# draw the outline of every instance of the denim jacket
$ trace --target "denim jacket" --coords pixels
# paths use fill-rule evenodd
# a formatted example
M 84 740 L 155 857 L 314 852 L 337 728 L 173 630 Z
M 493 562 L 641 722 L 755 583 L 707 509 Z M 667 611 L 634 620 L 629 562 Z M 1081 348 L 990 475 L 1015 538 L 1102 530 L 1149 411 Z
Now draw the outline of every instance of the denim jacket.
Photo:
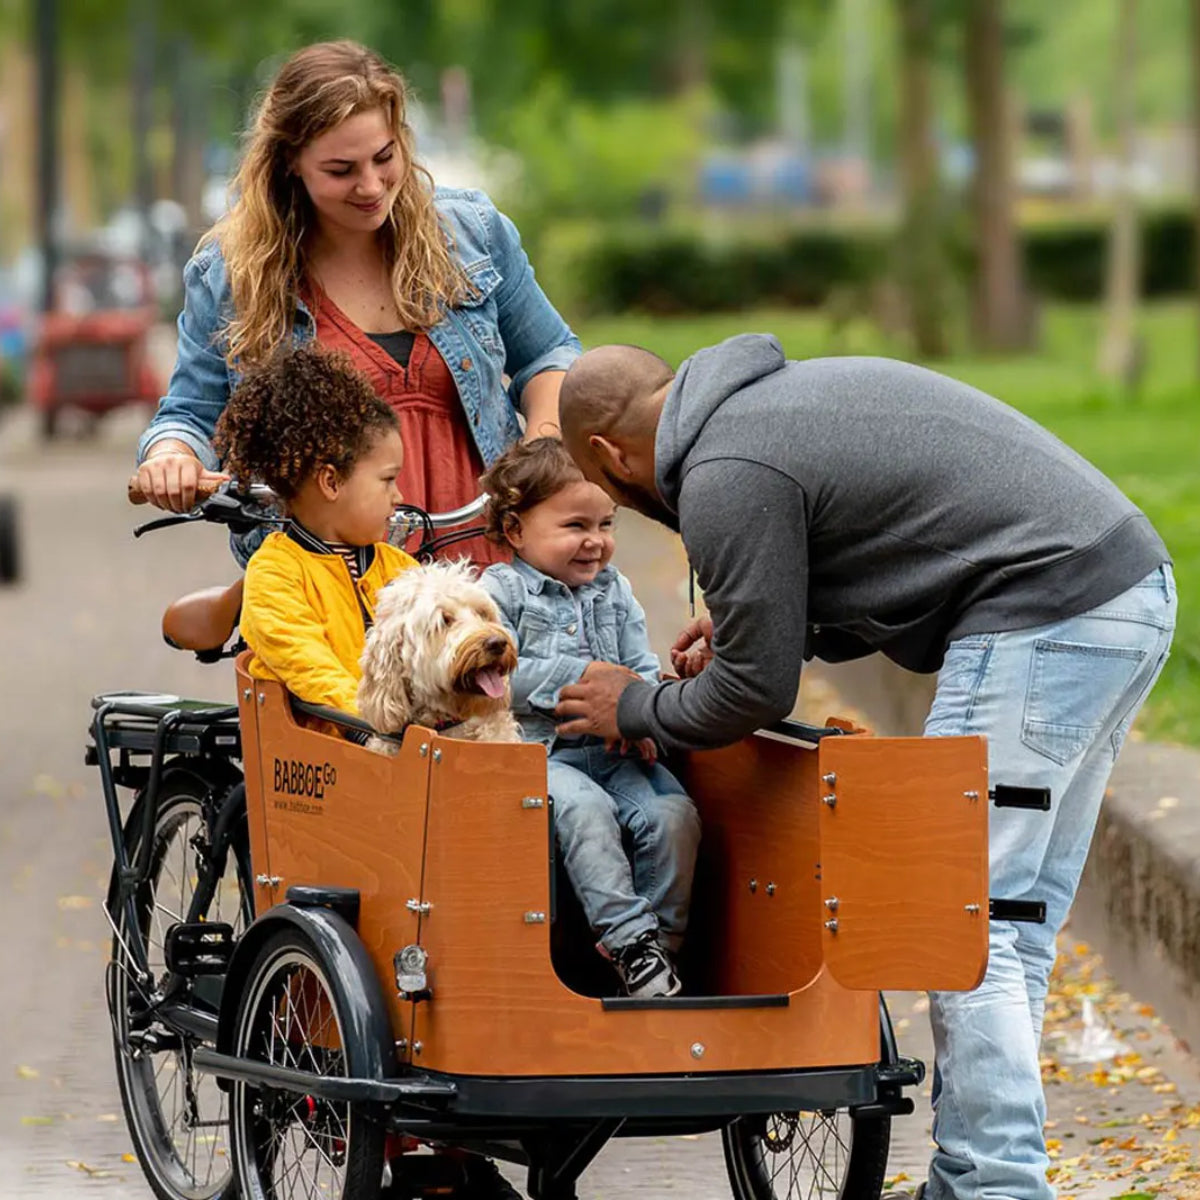
M 549 747 L 555 738 L 555 708 L 561 688 L 578 681 L 589 662 L 597 659 L 627 666 L 648 682 L 658 683 L 661 664 L 649 645 L 644 609 L 634 596 L 628 580 L 610 564 L 593 581 L 574 590 L 515 557 L 512 564 L 494 564 L 483 573 L 482 582 L 499 607 L 503 624 L 515 635 L 519 652 L 519 664 L 512 681 L 512 704 L 526 740 L 541 742 Z M 581 655 L 576 602 L 578 598 L 590 657 Z
M 487 466 L 521 434 L 516 413 L 522 390 L 531 378 L 546 370 L 566 370 L 580 353 L 580 343 L 541 290 L 514 226 L 481 190 L 437 188 L 436 209 L 452 240 L 453 252 L 477 294 L 457 308 L 449 309 L 428 335 L 453 374 L 479 453 Z M 184 269 L 185 301 L 178 322 L 178 358 L 166 394 L 138 445 L 139 463 L 154 443 L 169 437 L 189 445 L 209 470 L 219 466 L 210 442 L 218 419 L 239 376 L 223 357 L 223 330 L 231 315 L 231 291 L 220 247 L 213 240 L 192 257 Z M 296 345 L 315 336 L 314 315 L 297 299 L 293 335 Z M 502 376 L 510 376 L 507 391 Z

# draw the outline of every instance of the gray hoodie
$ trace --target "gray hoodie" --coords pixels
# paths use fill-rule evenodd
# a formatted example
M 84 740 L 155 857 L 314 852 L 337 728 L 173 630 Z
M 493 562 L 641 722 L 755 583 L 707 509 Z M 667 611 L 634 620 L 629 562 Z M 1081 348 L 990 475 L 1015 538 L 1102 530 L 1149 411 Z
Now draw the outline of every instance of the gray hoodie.
M 968 634 L 1029 628 L 1083 613 L 1131 586 L 1170 557 L 1148 519 L 1103 475 L 1035 422 L 975 388 L 920 367 L 887 359 L 850 357 L 788 362 L 774 336 L 742 335 L 697 353 L 683 363 L 665 402 L 656 438 L 656 483 L 663 500 L 678 516 L 680 533 L 714 623 L 714 661 L 695 679 L 656 686 L 635 682 L 621 696 L 618 724 L 626 738 L 653 737 L 666 749 L 723 745 L 788 714 L 794 703 L 804 658 L 842 661 L 877 651 L 918 673 L 938 671 L 948 642 Z

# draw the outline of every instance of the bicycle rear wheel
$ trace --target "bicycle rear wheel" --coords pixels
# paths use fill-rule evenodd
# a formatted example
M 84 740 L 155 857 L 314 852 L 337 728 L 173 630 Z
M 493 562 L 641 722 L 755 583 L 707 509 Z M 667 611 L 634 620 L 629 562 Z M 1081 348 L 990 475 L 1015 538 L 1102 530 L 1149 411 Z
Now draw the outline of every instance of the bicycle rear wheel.
M 168 975 L 164 954 L 165 935 L 173 924 L 186 920 L 209 847 L 208 789 L 204 781 L 186 771 L 168 771 L 161 782 L 147 878 L 136 897 L 137 929 L 130 929 L 127 910 L 113 914 L 117 927 L 109 969 L 108 990 L 118 1082 L 130 1136 L 145 1175 L 158 1200 L 234 1200 L 237 1194 L 228 1142 L 228 1101 L 214 1078 L 196 1073 L 191 1056 L 200 1039 L 170 1027 L 155 1015 Z M 238 937 L 253 918 L 253 897 L 248 848 L 244 828 L 236 835 L 204 920 L 229 923 Z M 210 1007 L 216 1004 L 220 981 L 211 976 L 187 981 L 186 1000 L 202 1005 L 207 986 Z M 140 984 L 126 949 L 135 937 L 145 942 L 152 979 Z M 137 854 L 136 840 L 130 839 L 129 854 Z

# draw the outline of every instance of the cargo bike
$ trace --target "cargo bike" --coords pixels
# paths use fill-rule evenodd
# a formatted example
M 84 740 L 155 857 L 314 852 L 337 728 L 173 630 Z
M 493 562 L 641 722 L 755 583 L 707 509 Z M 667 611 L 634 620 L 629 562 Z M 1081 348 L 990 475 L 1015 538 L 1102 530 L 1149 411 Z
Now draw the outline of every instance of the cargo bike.
M 840 721 L 819 729 L 787 721 L 728 747 L 672 760 L 702 814 L 703 838 L 679 997 L 640 1000 L 612 994 L 556 854 L 543 746 L 457 741 L 418 725 L 404 730 L 394 758 L 374 753 L 330 728 L 365 729 L 362 721 L 290 698 L 279 684 L 250 678 L 238 655 L 235 706 L 134 692 L 96 696 L 87 761 L 99 767 L 115 859 L 106 906 L 114 937 L 106 977 L 118 1082 L 131 1138 L 152 1192 L 163 1200 L 492 1196 L 499 1182 L 491 1159 L 520 1165 L 532 1200 L 571 1200 L 579 1177 L 611 1138 L 720 1132 L 731 1193 L 738 1200 L 877 1200 L 884 1181 L 892 1116 L 909 1112 L 924 1066 L 897 1053 L 882 989 L 972 989 L 986 970 L 989 917 L 1039 920 L 1039 906 L 987 898 L 988 802 L 1048 808 L 1044 793 L 990 786 L 982 738 L 880 738 Z M 229 656 L 240 593 L 233 587 L 184 598 L 163 619 L 168 640 L 210 662 Z M 156 519 L 138 531 L 199 519 L 241 530 L 280 522 L 257 492 L 218 491 L 187 514 Z M 478 505 L 444 515 L 398 512 L 396 541 L 419 535 L 426 556 L 467 534 Z

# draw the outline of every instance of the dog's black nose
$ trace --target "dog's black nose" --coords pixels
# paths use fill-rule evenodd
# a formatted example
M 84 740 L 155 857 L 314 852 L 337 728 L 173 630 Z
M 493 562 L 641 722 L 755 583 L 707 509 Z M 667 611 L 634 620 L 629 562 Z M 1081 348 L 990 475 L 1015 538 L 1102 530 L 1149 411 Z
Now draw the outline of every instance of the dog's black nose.
M 485 640 L 484 647 L 489 654 L 500 656 L 508 647 L 508 639 L 500 635 L 494 635 Z

